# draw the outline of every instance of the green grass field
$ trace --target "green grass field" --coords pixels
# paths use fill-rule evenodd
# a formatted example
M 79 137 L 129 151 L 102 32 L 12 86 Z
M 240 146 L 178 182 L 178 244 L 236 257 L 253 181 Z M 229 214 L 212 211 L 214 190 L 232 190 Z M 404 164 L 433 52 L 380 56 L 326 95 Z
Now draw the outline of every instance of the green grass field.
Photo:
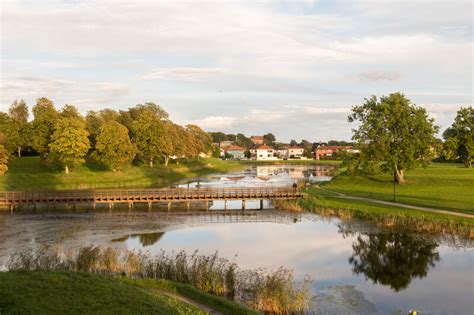
M 427 169 L 421 168 L 411 171 L 406 174 L 406 184 L 402 185 L 396 185 L 396 201 L 402 203 L 468 213 L 474 213 L 474 168 L 470 169 L 464 168 L 461 164 L 447 163 L 432 163 Z M 351 176 L 343 174 L 338 176 L 330 182 L 324 185 L 324 188 L 343 193 L 349 195 L 389 201 L 393 201 L 393 177 L 386 174 L 366 177 L 360 176 Z
M 76 189 L 134 187 L 140 188 L 149 187 L 165 187 L 175 182 L 189 178 L 194 178 L 213 173 L 234 171 L 246 167 L 238 163 L 232 163 L 213 158 L 206 158 L 178 164 L 171 164 L 167 167 L 160 165 L 151 168 L 144 164 L 131 166 L 121 171 L 116 172 L 100 169 L 96 165 L 88 164 L 80 165 L 73 168 L 70 174 L 49 169 L 38 157 L 24 157 L 11 160 L 8 172 L 0 177 L 0 190 L 21 190 Z
M 29 271 L 15 271 L 11 272 L 0 272 L 0 314 L 134 314 L 208 314 L 196 307 L 163 293 L 178 294 L 191 300 L 226 314 L 258 314 L 243 306 L 228 300 L 202 292 L 188 285 L 180 284 L 164 280 L 117 278 L 96 274 L 71 272 Z

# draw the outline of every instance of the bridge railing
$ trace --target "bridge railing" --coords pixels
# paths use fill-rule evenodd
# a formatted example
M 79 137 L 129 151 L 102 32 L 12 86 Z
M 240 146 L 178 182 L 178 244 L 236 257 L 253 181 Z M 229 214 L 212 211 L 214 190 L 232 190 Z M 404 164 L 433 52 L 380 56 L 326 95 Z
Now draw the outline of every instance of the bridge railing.
M 300 191 L 292 187 L 263 187 L 237 187 L 215 188 L 179 188 L 151 189 L 110 189 L 88 190 L 36 191 L 37 192 L 14 191 L 6 191 L 0 192 L 0 204 L 41 203 L 47 202 L 51 203 L 60 202 L 123 202 L 146 201 L 173 200 L 225 199 L 275 198 L 296 197 L 300 197 Z

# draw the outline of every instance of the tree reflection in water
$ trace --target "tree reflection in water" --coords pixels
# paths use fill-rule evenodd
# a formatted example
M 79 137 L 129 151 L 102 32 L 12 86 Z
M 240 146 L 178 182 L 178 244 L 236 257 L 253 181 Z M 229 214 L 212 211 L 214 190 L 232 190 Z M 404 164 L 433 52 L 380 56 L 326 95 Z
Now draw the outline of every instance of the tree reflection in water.
M 353 255 L 349 258 L 349 262 L 353 265 L 353 272 L 358 275 L 363 273 L 367 279 L 371 279 L 376 284 L 388 285 L 395 291 L 399 291 L 408 287 L 412 279 L 425 277 L 430 267 L 434 267 L 436 262 L 440 260 L 436 242 L 416 236 L 412 234 L 402 233 L 395 233 L 381 232 L 383 233 L 365 234 L 360 234 L 357 239 L 353 244 Z
M 165 233 L 166 232 L 158 232 L 156 233 L 141 234 L 133 235 L 134 236 L 138 236 L 140 244 L 145 247 L 148 246 L 154 245 L 156 243 L 162 238 Z

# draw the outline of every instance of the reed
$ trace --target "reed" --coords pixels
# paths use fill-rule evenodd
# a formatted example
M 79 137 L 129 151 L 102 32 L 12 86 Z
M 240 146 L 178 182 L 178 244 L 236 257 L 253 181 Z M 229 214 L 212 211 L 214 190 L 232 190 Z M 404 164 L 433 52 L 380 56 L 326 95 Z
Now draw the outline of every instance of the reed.
M 308 309 L 310 298 L 310 289 L 312 282 L 307 276 L 298 286 L 295 283 L 292 271 L 282 267 L 274 271 L 269 271 L 264 269 L 248 270 L 240 270 L 235 263 L 224 258 L 219 257 L 217 253 L 210 255 L 200 255 L 197 251 L 190 255 L 183 251 L 175 253 L 167 253 L 163 251 L 153 257 L 147 253 L 131 251 L 121 251 L 111 248 L 106 248 L 98 246 L 87 246 L 74 251 L 64 253 L 52 248 L 42 248 L 36 251 L 30 250 L 14 253 L 10 258 L 7 266 L 9 270 L 38 270 L 84 272 L 123 276 L 135 279 L 164 279 L 191 285 L 203 291 L 239 302 L 261 312 L 275 314 L 298 314 L 303 313 Z

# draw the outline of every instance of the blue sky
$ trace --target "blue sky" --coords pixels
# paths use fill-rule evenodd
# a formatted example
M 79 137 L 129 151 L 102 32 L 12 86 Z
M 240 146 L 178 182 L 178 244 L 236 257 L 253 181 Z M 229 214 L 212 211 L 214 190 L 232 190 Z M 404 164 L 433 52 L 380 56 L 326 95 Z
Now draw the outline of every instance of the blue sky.
M 279 140 L 306 139 L 313 141 L 336 139 L 350 139 L 351 126 L 346 119 L 352 105 L 360 104 L 365 97 L 403 91 L 414 103 L 425 107 L 443 129 L 451 123 L 460 105 L 472 105 L 472 1 L 382 1 L 115 1 L 109 0 L 91 1 L 28 1 L 4 0 L 1 4 L 1 57 L 0 110 L 5 111 L 14 99 L 22 98 L 31 106 L 37 97 L 48 96 L 60 107 L 67 103 L 76 105 L 82 113 L 101 108 L 125 109 L 136 104 L 151 101 L 159 103 L 178 124 L 195 123 L 208 130 L 254 134 L 273 132 Z

